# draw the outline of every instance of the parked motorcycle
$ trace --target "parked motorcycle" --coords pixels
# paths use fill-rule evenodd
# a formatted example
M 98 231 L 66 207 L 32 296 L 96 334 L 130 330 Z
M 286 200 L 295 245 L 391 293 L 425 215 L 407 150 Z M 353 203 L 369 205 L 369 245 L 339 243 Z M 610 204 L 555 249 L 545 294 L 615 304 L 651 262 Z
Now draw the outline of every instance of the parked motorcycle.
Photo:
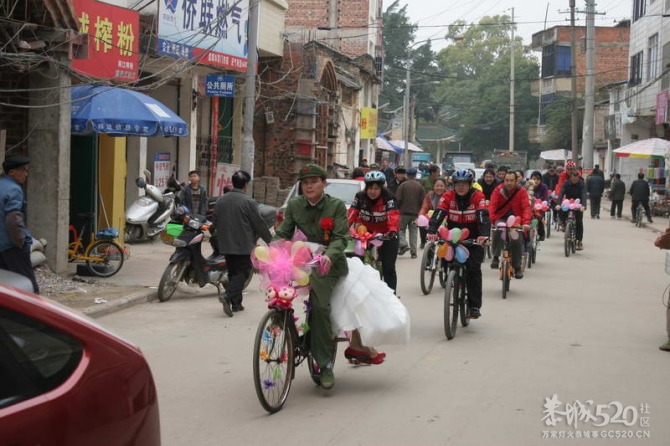
M 124 238 L 125 242 L 130 242 L 150 240 L 156 237 L 165 227 L 170 220 L 170 216 L 178 204 L 176 194 L 180 191 L 182 187 L 172 175 L 168 181 L 168 186 L 163 193 L 159 188 L 149 183 L 150 181 L 150 173 L 145 170 L 145 178 L 138 177 L 135 182 L 137 186 L 145 191 L 145 195 L 139 196 L 137 200 L 133 202 L 126 212 L 126 221 Z

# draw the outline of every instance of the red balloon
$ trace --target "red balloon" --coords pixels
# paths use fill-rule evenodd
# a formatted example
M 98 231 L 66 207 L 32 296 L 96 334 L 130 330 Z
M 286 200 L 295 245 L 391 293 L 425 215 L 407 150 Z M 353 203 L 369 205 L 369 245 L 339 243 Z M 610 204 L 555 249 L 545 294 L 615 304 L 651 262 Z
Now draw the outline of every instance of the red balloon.
M 467 228 L 463 228 L 462 231 L 460 239 L 462 240 L 466 240 L 468 238 L 469 234 L 469 229 Z
M 446 240 L 448 235 L 449 230 L 444 226 L 440 226 L 438 230 L 438 233 L 441 239 Z

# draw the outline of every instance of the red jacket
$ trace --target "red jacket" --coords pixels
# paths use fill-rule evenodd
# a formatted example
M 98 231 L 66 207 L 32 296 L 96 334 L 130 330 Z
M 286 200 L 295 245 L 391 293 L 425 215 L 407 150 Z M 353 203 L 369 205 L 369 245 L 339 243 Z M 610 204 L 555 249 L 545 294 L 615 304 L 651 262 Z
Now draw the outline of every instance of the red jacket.
M 367 195 L 365 190 L 357 193 L 348 212 L 348 222 L 350 226 L 355 223 L 360 223 L 366 226 L 369 232 L 386 234 L 388 232 L 399 232 L 399 226 L 400 216 L 394 196 L 385 190 L 380 197 L 373 202 Z
M 492 193 L 489 208 L 489 217 L 492 224 L 504 219 L 511 215 L 517 216 L 521 216 L 521 225 L 530 225 L 532 216 L 531 208 L 527 191 L 524 187 L 517 186 L 518 190 L 508 202 L 508 195 L 506 189 L 504 189 L 504 184 L 500 184 Z
M 479 221 L 477 210 L 486 209 L 486 198 L 483 192 L 473 188 L 469 192 L 469 200 L 466 195 L 463 199 L 468 199 L 467 208 L 465 205 L 459 206 L 458 201 L 458 196 L 454 190 L 449 190 L 443 193 L 437 207 L 438 210 L 442 210 L 446 213 L 447 225 L 448 228 L 468 228 L 470 233 L 468 238 L 475 239 L 479 236 L 489 234 L 480 234 Z M 438 227 L 441 221 L 436 221 L 434 225 L 434 230 Z
M 563 186 L 565 182 L 568 178 L 568 173 L 569 172 L 565 171 L 559 175 L 558 183 L 557 181 L 556 187 L 553 192 L 555 193 L 558 198 L 556 199 L 560 201 L 560 193 Z M 578 175 L 582 176 L 582 174 L 580 170 Z

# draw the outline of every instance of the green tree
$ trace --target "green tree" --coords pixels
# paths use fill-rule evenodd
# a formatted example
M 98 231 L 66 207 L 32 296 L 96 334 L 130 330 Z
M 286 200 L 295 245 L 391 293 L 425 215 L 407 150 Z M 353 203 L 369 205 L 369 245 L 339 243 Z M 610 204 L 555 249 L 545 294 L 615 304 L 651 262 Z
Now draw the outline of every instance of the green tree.
M 449 27 L 447 38 L 453 42 L 437 55 L 438 66 L 445 78 L 437 92 L 444 101 L 442 113 L 451 116 L 450 127 L 458 129 L 463 150 L 476 152 L 480 158 L 487 157 L 494 148 L 508 149 L 510 110 L 509 106 L 511 55 L 511 32 L 514 25 L 508 15 L 481 18 L 477 25 L 468 25 L 462 21 L 457 21 Z M 529 152 L 529 158 L 538 153 L 538 146 L 528 143 L 528 126 L 537 124 L 538 101 L 530 93 L 530 81 L 538 78 L 539 66 L 536 59 L 524 45 L 521 37 L 515 37 L 514 47 L 515 57 L 515 150 Z

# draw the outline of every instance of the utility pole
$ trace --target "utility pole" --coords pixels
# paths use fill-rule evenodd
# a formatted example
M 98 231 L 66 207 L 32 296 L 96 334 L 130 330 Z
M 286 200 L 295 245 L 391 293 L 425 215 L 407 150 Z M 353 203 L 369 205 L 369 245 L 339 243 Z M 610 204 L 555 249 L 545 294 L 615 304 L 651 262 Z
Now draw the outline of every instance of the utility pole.
M 570 12 L 571 34 L 571 100 L 572 104 L 571 119 L 571 142 L 572 158 L 575 163 L 578 159 L 578 135 L 577 131 L 578 119 L 577 92 L 577 73 L 576 68 L 577 48 L 575 22 L 575 0 L 570 0 Z
M 241 154 L 241 169 L 249 173 L 253 179 L 254 173 L 254 168 L 255 146 L 253 136 L 253 128 L 255 108 L 256 78 L 256 68 L 258 59 L 257 52 L 259 12 L 259 0 L 250 0 L 248 17 L 249 22 L 248 31 L 248 50 L 245 89 L 245 98 L 242 147 Z
M 594 71 L 595 51 L 594 42 L 595 26 L 594 22 L 595 6 L 594 0 L 586 0 L 587 9 L 586 14 L 586 74 L 585 97 L 585 106 L 582 143 L 582 168 L 593 168 L 593 148 L 594 130 L 593 126 L 594 120 L 594 104 L 595 100 L 594 95 Z
M 410 116 L 410 53 L 408 48 L 408 53 L 406 75 L 406 84 L 404 101 L 403 128 L 404 150 L 405 148 L 405 168 L 409 168 L 411 165 L 411 155 L 409 150 Z
M 510 95 L 509 138 L 509 151 L 514 152 L 514 136 L 515 114 L 515 101 L 514 97 L 515 77 L 514 55 L 515 51 L 514 30 L 514 8 L 511 8 L 511 41 L 510 45 L 511 61 L 510 86 Z

